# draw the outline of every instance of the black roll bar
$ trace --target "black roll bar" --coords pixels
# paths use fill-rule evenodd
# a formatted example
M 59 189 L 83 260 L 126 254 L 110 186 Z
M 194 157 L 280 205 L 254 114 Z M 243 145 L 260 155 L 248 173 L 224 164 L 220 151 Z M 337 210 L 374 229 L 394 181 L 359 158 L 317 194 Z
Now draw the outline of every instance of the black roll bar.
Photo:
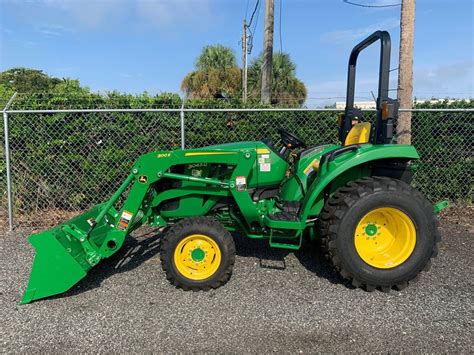
M 383 103 L 394 101 L 388 98 L 389 86 L 391 43 L 390 34 L 386 31 L 376 31 L 353 48 L 349 58 L 345 116 L 340 128 L 340 135 L 341 143 L 343 144 L 347 135 L 352 127 L 352 120 L 354 117 L 354 102 L 355 90 L 356 68 L 357 60 L 360 52 L 379 40 L 381 44 L 380 49 L 379 82 L 378 87 L 378 95 L 376 103 L 377 113 L 377 120 L 375 130 L 371 139 L 372 143 L 386 143 L 387 139 L 386 134 L 386 128 L 384 128 L 384 123 L 382 119 L 382 109 Z

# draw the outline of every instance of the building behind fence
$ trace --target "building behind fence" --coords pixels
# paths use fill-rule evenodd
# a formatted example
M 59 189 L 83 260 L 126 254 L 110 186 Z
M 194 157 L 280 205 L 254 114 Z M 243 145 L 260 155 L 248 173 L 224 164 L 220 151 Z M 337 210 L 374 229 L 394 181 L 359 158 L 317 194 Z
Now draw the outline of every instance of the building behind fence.
M 9 145 L 9 152 L 12 189 L 12 211 L 14 216 L 27 215 L 45 210 L 81 211 L 96 203 L 107 199 L 128 174 L 133 162 L 143 153 L 152 151 L 199 147 L 221 143 L 248 140 L 260 140 L 267 137 L 277 140 L 277 128 L 284 128 L 298 135 L 309 145 L 337 142 L 336 117 L 339 109 L 196 109 L 171 109 L 57 110 L 5 110 L 2 131 L 8 134 L 3 136 L 0 166 L 2 176 L 0 210 L 8 210 L 7 175 L 7 161 L 8 153 L 5 147 Z M 417 164 L 413 184 L 425 193 L 431 201 L 448 198 L 453 201 L 472 201 L 474 164 L 473 155 L 474 109 L 441 109 L 437 110 L 413 110 L 412 127 L 412 142 L 421 155 L 421 161 Z M 374 111 L 365 111 L 366 120 L 374 120 Z M 7 213 L 1 213 L 2 218 L 6 218 Z

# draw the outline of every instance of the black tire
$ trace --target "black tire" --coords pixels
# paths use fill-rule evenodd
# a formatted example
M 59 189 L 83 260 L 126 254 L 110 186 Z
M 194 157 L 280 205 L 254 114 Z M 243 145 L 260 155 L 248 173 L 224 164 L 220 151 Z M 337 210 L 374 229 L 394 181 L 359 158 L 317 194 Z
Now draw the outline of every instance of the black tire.
M 162 266 L 167 278 L 173 285 L 186 291 L 190 290 L 197 291 L 202 290 L 206 291 L 220 287 L 228 281 L 232 273 L 236 253 L 234 241 L 231 235 L 220 223 L 213 219 L 208 217 L 195 217 L 183 219 L 169 229 L 163 238 L 161 246 L 161 260 Z M 177 268 L 174 258 L 176 248 L 183 239 L 194 234 L 201 234 L 206 236 L 213 240 L 217 245 L 220 251 L 220 262 L 216 271 L 208 277 L 200 280 L 194 280 L 183 275 Z
M 431 263 L 431 259 L 437 256 L 437 243 L 442 239 L 438 230 L 438 222 L 431 205 L 419 191 L 402 181 L 385 177 L 369 177 L 350 182 L 345 186 L 338 189 L 334 195 L 326 202 L 319 223 L 322 247 L 332 264 L 342 277 L 352 281 L 353 286 L 365 288 L 369 292 L 377 288 L 388 293 L 393 287 L 399 290 L 406 288 L 411 281 L 416 281 L 420 272 L 429 270 Z M 399 265 L 391 268 L 376 268 L 363 261 L 356 249 L 355 242 L 355 231 L 358 223 L 369 211 L 384 207 L 395 208 L 406 214 L 413 222 L 416 232 L 416 243 L 409 257 Z

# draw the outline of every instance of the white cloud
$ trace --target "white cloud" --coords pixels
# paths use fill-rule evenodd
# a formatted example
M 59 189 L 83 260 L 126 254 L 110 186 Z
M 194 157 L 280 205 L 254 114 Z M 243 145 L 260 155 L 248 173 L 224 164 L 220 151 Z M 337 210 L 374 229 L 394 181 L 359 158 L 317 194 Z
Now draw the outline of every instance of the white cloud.
M 209 20 L 211 9 L 209 2 L 209 0 L 153 0 L 137 0 L 136 5 L 136 12 L 138 16 L 146 20 L 148 24 L 158 27 L 189 25 L 190 21 L 194 24 L 204 24 Z
M 89 28 L 96 28 L 116 19 L 120 17 L 124 14 L 124 7 L 128 2 L 121 0 L 82 0 L 84 1 L 77 0 L 42 0 L 43 4 L 54 9 L 58 9 L 67 15 L 70 15 L 82 25 Z
M 414 97 L 421 99 L 428 99 L 432 97 L 441 98 L 449 97 L 454 98 L 465 98 L 474 97 L 474 61 L 461 61 L 431 67 L 423 66 L 414 68 Z M 331 105 L 338 101 L 344 101 L 346 93 L 346 80 L 342 79 L 337 79 L 307 84 L 308 96 L 307 106 L 322 106 Z M 372 101 L 371 90 L 377 95 L 378 78 L 374 75 L 373 77 L 358 77 L 356 84 L 356 100 L 363 101 Z M 396 88 L 398 79 L 395 71 L 391 77 L 390 84 L 390 88 Z M 389 93 L 391 98 L 396 98 L 397 94 L 395 90 Z
M 47 36 L 53 37 L 57 37 L 62 35 L 67 32 L 72 32 L 72 31 L 64 26 L 59 24 L 49 23 L 45 23 L 38 27 L 38 32 L 39 32 Z
M 388 30 L 399 26 L 399 19 L 394 17 L 380 22 L 369 25 L 365 27 L 343 30 L 334 31 L 325 33 L 320 36 L 321 40 L 325 42 L 337 43 L 350 42 L 355 42 L 355 41 L 363 38 L 380 29 Z
M 453 97 L 474 97 L 474 61 L 470 60 L 444 64 L 432 67 L 423 66 L 414 68 L 414 94 L 420 97 L 429 97 L 433 96 L 442 97 L 448 96 Z
M 125 17 L 132 15 L 138 18 L 138 26 L 150 26 L 163 28 L 187 25 L 203 25 L 208 23 L 211 11 L 210 0 L 136 0 L 132 1 L 124 0 L 40 0 L 41 4 L 54 10 L 62 12 L 66 16 L 70 16 L 77 24 L 91 30 L 102 29 L 120 24 Z M 47 35 L 59 35 L 59 31 L 52 29 L 43 29 L 41 32 Z

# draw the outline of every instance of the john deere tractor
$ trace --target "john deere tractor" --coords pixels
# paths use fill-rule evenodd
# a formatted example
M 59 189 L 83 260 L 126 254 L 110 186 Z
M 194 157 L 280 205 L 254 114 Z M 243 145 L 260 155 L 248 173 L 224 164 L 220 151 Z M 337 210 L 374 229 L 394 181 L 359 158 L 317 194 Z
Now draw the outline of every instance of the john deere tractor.
M 271 247 L 298 250 L 304 238 L 319 241 L 337 271 L 353 284 L 371 291 L 378 288 L 386 292 L 393 288 L 403 289 L 422 271 L 428 269 L 431 259 L 437 255 L 437 244 L 440 240 L 435 214 L 447 205 L 444 201 L 432 206 L 420 192 L 410 186 L 412 162 L 420 158 L 414 146 L 393 144 L 392 129 L 398 110 L 397 102 L 388 97 L 390 50 L 390 35 L 384 31 L 377 31 L 353 48 L 349 60 L 346 110 L 339 118 L 339 143 L 308 146 L 297 136 L 283 129 L 279 129 L 280 141 L 263 140 L 232 143 L 187 150 L 161 151 L 141 155 L 124 182 L 108 201 L 97 205 L 87 212 L 50 230 L 28 237 L 36 252 L 28 286 L 20 303 L 24 303 L 65 292 L 86 276 L 90 269 L 119 250 L 130 233 L 145 224 L 162 229 L 161 258 L 163 269 L 170 283 L 184 290 L 208 290 L 225 284 L 231 276 L 236 252 L 231 232 L 237 232 L 250 238 L 267 240 Z M 376 122 L 365 122 L 362 112 L 354 108 L 354 96 L 356 65 L 359 52 L 379 40 L 381 47 Z

